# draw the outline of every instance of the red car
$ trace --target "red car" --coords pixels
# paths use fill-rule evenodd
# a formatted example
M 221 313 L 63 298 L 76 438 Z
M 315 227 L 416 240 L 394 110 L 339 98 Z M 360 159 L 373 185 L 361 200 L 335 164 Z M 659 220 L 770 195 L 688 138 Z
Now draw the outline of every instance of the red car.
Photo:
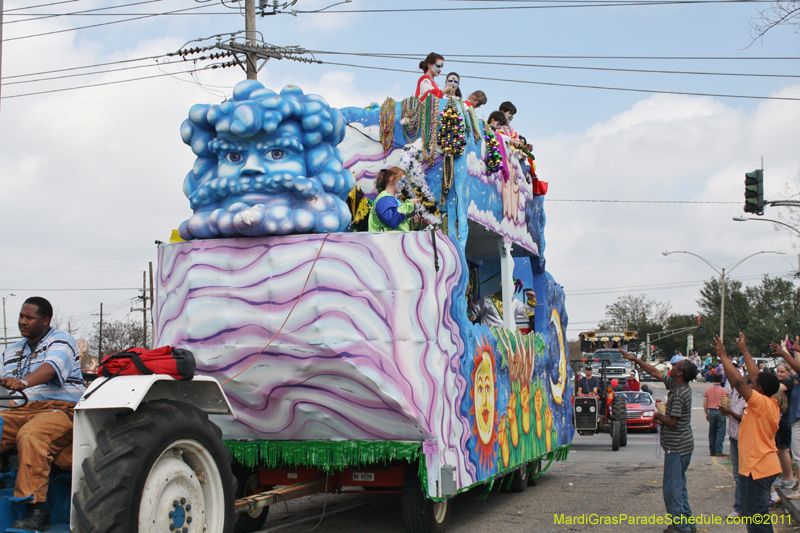
M 656 401 L 650 393 L 646 392 L 639 392 L 621 391 L 614 394 L 625 397 L 627 416 L 627 425 L 628 429 L 640 429 L 649 430 L 652 432 L 657 432 L 657 425 L 654 416 L 656 412 L 656 403 L 662 400 Z

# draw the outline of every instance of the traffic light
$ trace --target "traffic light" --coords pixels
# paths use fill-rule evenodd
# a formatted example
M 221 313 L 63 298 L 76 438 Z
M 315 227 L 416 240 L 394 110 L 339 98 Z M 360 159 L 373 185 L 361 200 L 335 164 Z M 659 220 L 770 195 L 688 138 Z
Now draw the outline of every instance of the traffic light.
M 705 317 L 701 316 L 697 316 L 697 325 L 698 329 L 702 331 L 705 330 Z
M 763 190 L 763 171 L 759 169 L 752 172 L 745 173 L 745 202 L 744 211 L 747 213 L 754 213 L 759 215 L 763 215 L 764 207 L 765 206 Z

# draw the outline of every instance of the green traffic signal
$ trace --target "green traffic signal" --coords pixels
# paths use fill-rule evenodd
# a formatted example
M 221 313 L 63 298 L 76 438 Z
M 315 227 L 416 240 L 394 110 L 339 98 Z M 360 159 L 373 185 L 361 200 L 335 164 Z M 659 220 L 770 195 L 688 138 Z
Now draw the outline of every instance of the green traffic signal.
M 745 200 L 744 211 L 748 213 L 754 213 L 759 215 L 763 215 L 764 208 L 765 204 L 763 192 L 763 171 L 759 169 L 745 174 Z

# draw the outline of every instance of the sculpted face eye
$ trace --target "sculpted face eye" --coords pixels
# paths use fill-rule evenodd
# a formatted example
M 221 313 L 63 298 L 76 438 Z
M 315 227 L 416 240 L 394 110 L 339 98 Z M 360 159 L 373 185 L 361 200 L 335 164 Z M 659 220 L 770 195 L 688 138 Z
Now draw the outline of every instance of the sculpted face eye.
M 244 161 L 244 155 L 238 152 L 229 152 L 225 154 L 224 158 L 227 162 L 231 163 L 236 164 L 240 163 Z
M 266 154 L 266 159 L 273 161 L 277 161 L 281 160 L 286 156 L 286 152 L 281 149 L 270 149 Z

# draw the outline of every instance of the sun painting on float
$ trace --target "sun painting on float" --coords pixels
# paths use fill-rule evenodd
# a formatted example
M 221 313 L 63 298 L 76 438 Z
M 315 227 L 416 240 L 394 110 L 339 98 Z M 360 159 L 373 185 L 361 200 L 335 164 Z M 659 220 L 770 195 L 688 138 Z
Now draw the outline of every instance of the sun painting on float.
M 474 369 L 472 375 L 472 387 L 470 394 L 474 404 L 469 413 L 474 416 L 473 432 L 478 436 L 476 449 L 480 467 L 489 470 L 494 464 L 497 435 L 496 431 L 498 414 L 496 410 L 497 392 L 496 385 L 495 358 L 491 345 L 483 338 L 482 344 L 478 346 L 474 360 Z

